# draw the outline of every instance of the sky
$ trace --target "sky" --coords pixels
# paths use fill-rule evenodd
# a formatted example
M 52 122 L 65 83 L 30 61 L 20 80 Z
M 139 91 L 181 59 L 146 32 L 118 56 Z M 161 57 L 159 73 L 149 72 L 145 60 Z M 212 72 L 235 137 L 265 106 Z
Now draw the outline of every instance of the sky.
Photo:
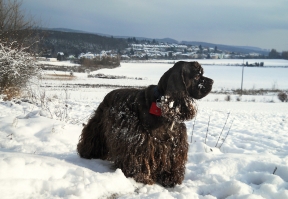
M 223 0 L 158 0 L 54 0 L 23 0 L 22 6 L 26 12 L 41 21 L 42 26 L 53 28 L 66 28 L 85 31 L 95 33 L 100 33 L 115 36 L 145 37 L 154 39 L 171 38 L 179 41 L 197 41 L 238 46 L 252 46 L 259 47 L 263 49 L 275 49 L 280 52 L 288 50 L 288 0 L 243 0 L 239 1 Z

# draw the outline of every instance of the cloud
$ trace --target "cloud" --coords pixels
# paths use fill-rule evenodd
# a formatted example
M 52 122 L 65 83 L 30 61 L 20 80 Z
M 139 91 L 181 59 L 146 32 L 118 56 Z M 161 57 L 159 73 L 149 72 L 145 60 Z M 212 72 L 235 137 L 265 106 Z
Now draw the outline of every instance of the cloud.
M 271 42 L 269 42 L 272 33 L 283 39 L 288 29 L 288 23 L 287 0 L 256 0 L 252 1 L 246 0 L 241 1 L 221 0 L 190 1 L 184 0 L 173 1 L 169 0 L 109 0 L 103 1 L 87 0 L 83 1 L 75 0 L 53 0 L 47 1 L 29 0 L 25 0 L 22 5 L 35 15 L 40 17 L 51 27 L 62 27 L 121 36 L 137 36 L 157 38 L 171 37 L 178 40 L 210 41 L 211 42 L 236 45 L 246 45 L 247 38 L 252 42 L 247 45 L 257 45 L 264 48 L 270 48 Z M 288 47 L 283 42 L 274 37 L 274 44 L 281 50 Z

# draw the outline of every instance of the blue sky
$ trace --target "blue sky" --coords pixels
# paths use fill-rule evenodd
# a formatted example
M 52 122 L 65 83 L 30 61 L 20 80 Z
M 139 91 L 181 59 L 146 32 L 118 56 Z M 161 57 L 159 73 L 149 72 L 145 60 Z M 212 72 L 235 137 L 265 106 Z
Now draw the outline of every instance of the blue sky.
M 288 0 L 244 0 L 240 1 L 224 0 L 204 0 L 200 1 L 192 0 L 132 0 L 79 0 L 23 0 L 23 9 L 28 13 L 42 21 L 43 26 L 53 28 L 67 28 L 97 33 L 101 33 L 116 36 L 129 36 L 155 38 L 171 38 L 181 41 L 200 41 L 218 44 L 222 44 L 242 46 L 254 46 L 266 49 L 270 49 L 274 48 L 278 51 L 288 50 Z

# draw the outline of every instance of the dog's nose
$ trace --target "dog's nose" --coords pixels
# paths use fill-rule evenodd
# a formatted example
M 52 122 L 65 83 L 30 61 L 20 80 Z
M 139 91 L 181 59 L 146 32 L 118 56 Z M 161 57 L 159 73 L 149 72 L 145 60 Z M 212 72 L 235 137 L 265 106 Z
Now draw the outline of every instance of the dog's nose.
M 203 79 L 203 83 L 204 81 L 206 85 L 211 85 L 215 82 L 211 79 L 206 77 Z
M 212 85 L 214 82 L 215 81 L 209 78 L 207 78 L 208 82 L 207 80 L 208 84 Z

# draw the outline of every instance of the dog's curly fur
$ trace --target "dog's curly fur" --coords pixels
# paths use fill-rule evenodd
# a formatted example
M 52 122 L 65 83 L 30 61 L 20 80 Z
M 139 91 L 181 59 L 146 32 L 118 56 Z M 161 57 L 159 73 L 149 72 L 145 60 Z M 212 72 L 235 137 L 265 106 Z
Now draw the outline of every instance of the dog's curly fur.
M 128 177 L 132 177 L 138 182 L 149 184 L 158 183 L 166 187 L 172 187 L 183 182 L 185 171 L 185 165 L 187 158 L 188 146 L 186 128 L 184 122 L 193 118 L 197 111 L 195 105 L 194 99 L 199 99 L 207 95 L 212 89 L 213 80 L 203 76 L 203 70 L 200 64 L 196 62 L 187 62 L 179 61 L 163 75 L 159 81 L 158 85 L 151 85 L 145 89 L 120 89 L 112 91 L 108 93 L 86 125 L 83 129 L 77 148 L 79 155 L 84 159 L 99 158 L 105 160 L 113 161 L 116 167 L 122 169 L 123 173 Z M 159 116 L 149 113 L 152 102 L 161 102 L 161 109 L 162 115 Z

